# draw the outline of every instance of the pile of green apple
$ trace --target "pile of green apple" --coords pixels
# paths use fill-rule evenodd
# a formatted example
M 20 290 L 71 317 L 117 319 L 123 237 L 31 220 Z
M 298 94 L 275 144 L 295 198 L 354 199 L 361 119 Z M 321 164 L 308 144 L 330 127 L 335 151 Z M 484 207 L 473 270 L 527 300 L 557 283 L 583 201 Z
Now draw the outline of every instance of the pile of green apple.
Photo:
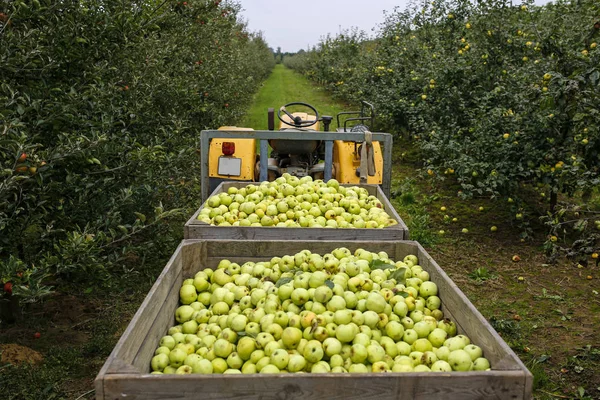
M 341 186 L 334 178 L 328 181 L 314 180 L 309 176 L 299 178 L 286 173 L 272 182 L 265 181 L 257 185 L 250 184 L 242 188 L 229 187 L 227 191 L 211 196 L 204 205 L 196 219 L 212 225 L 223 226 L 256 226 L 338 228 L 381 228 L 398 223 L 385 211 L 383 205 L 377 197 L 369 194 L 366 188 L 357 186 L 349 187 Z
M 338 248 L 323 256 L 304 250 L 292 256 L 274 257 L 270 261 L 237 263 L 222 259 L 215 270 L 205 269 L 183 282 L 179 292 L 181 305 L 175 312 L 176 325 L 162 338 L 151 362 L 152 374 L 220 373 L 282 373 L 286 372 L 339 373 L 450 371 L 488 370 L 491 366 L 479 347 L 471 343 L 466 335 L 457 335 L 456 323 L 444 318 L 437 286 L 418 263 L 417 256 L 407 255 L 403 261 L 393 262 L 385 252 L 373 253 L 360 248 L 353 253 L 346 248 Z

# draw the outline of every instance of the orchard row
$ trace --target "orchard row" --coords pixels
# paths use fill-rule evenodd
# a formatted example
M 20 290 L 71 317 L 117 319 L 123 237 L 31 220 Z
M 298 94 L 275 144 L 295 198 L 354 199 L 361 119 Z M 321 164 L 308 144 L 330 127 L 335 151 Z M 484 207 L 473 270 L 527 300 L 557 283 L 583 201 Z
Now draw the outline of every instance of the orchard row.
M 443 0 L 423 3 L 389 13 L 375 40 L 359 32 L 351 31 L 324 39 L 315 49 L 284 59 L 287 65 L 302 72 L 343 99 L 355 102 L 364 98 L 374 103 L 382 127 L 417 142 L 424 154 L 424 172 L 435 179 L 452 179 L 460 185 L 458 197 L 512 198 L 516 201 L 511 206 L 516 221 L 526 232 L 527 210 L 524 200 L 535 203 L 530 207 L 539 210 L 538 202 L 546 203 L 554 211 L 560 192 L 570 196 L 583 193 L 583 199 L 594 193 L 600 179 L 600 127 L 598 123 L 600 104 L 600 18 L 600 4 L 596 0 L 568 1 L 536 6 L 527 2 L 517 6 L 507 0 L 459 1 Z M 569 226 L 579 233 L 595 215 L 578 210 L 579 214 L 569 210 L 557 215 L 554 234 Z M 524 195 L 523 185 L 527 185 L 534 196 Z
M 14 296 L 32 302 L 49 293 L 47 282 L 76 281 L 103 283 L 124 270 L 122 266 L 151 250 L 171 248 L 160 241 L 172 241 L 179 236 L 165 220 L 189 215 L 200 192 L 196 171 L 200 170 L 197 150 L 199 130 L 235 123 L 245 111 L 255 92 L 274 65 L 272 53 L 260 35 L 250 32 L 238 19 L 240 5 L 230 1 L 189 0 L 185 2 L 144 0 L 133 2 L 94 0 L 82 2 L 60 2 L 42 0 L 31 2 L 3 2 L 0 11 L 0 132 L 3 141 L 0 161 L 0 283 L 12 283 L 12 292 L 0 291 L 0 297 Z

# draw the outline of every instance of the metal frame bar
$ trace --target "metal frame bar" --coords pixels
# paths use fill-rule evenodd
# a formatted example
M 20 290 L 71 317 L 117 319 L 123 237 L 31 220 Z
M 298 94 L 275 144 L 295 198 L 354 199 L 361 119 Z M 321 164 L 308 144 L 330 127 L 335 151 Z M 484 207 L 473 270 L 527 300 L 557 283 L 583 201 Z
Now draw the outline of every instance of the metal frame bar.
M 267 180 L 268 152 L 268 140 L 274 139 L 305 140 L 314 140 L 325 141 L 325 162 L 324 181 L 330 180 L 332 176 L 333 156 L 333 140 L 363 142 L 365 138 L 364 132 L 331 132 L 309 131 L 295 131 L 291 130 L 281 131 L 251 131 L 202 130 L 200 136 L 201 168 L 201 184 L 202 202 L 206 201 L 209 195 L 209 149 L 211 139 L 216 138 L 243 139 L 255 139 L 260 141 L 260 181 Z M 392 153 L 393 138 L 391 134 L 380 132 L 372 132 L 372 140 L 383 144 L 383 177 L 381 187 L 385 195 L 389 198 L 391 187 Z

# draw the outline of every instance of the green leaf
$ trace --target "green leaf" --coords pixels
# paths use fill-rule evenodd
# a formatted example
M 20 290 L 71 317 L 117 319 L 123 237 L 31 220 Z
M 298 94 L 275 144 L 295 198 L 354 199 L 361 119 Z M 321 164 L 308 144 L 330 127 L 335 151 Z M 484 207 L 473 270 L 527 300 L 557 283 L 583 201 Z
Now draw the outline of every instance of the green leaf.
M 134 213 L 141 222 L 145 222 L 146 220 L 146 216 L 143 214 L 138 212 L 134 212 Z
M 325 283 L 325 285 L 331 289 L 333 289 L 335 285 L 331 280 L 326 280 Z
M 595 86 L 600 79 L 600 71 L 596 70 L 590 74 L 590 79 Z
M 404 282 L 407 270 L 408 269 L 404 267 L 400 267 L 402 268 L 399 268 L 391 274 L 389 278 L 392 279 L 396 280 L 396 282 Z
M 279 287 L 292 281 L 293 279 L 294 278 L 286 277 L 285 278 L 281 278 L 277 281 L 275 286 L 279 288 Z
M 537 361 L 540 363 L 547 361 L 550 357 L 550 356 L 544 354 L 540 356 Z
M 396 266 L 392 264 L 390 264 L 378 259 L 374 260 L 373 260 L 370 266 L 371 269 L 379 269 L 383 270 L 396 268 Z
M 587 219 L 581 219 L 577 221 L 576 222 L 574 225 L 574 229 L 578 231 L 582 231 L 587 227 L 588 221 Z

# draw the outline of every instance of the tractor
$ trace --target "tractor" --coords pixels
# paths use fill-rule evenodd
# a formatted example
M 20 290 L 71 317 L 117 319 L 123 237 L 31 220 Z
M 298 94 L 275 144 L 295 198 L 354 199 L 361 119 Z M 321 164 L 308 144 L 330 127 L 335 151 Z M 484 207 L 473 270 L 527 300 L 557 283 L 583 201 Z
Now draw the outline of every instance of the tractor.
M 256 131 L 252 129 L 232 126 L 219 127 L 224 136 L 213 135 L 209 141 L 208 162 L 208 180 L 211 193 L 223 181 L 239 181 L 256 182 L 264 180 L 273 181 L 285 173 L 299 177 L 310 176 L 314 179 L 325 179 L 334 178 L 343 184 L 381 184 L 385 181 L 382 147 L 378 141 L 373 141 L 371 131 L 375 121 L 375 112 L 373 106 L 362 100 L 360 110 L 339 113 L 336 117 L 337 128 L 331 151 L 332 160 L 327 160 L 327 144 L 319 136 L 332 137 L 330 128 L 333 121 L 331 116 L 320 116 L 316 108 L 310 104 L 298 102 L 288 103 L 278 109 L 279 130 L 275 131 L 275 111 L 271 107 L 268 111 L 268 127 L 272 134 L 268 135 L 268 145 L 271 150 L 266 163 L 260 161 L 261 153 L 257 149 L 257 142 L 265 138 L 266 131 Z M 227 137 L 226 133 L 239 133 L 234 137 Z M 260 172 L 266 166 L 266 171 Z

